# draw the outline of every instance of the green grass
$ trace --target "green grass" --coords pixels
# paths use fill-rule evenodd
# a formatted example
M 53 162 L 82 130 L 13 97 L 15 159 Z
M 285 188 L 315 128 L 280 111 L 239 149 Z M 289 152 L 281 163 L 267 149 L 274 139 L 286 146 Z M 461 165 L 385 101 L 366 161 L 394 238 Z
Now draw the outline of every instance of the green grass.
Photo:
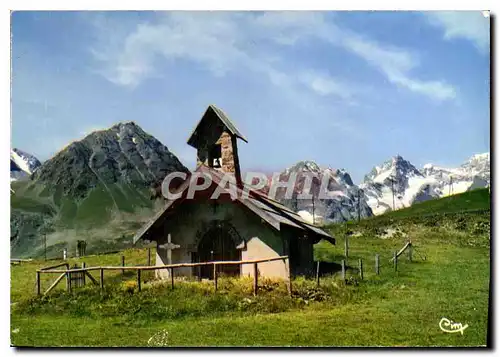
M 258 296 L 252 296 L 252 282 L 249 278 L 220 280 L 218 292 L 214 295 L 212 282 L 177 281 L 173 291 L 168 284 L 155 283 L 151 271 L 143 275 L 143 292 L 136 291 L 135 275 L 118 272 L 105 272 L 106 289 L 102 292 L 96 287 L 88 286 L 72 293 L 65 292 L 63 283 L 45 298 L 34 298 L 35 269 L 59 262 L 34 261 L 11 267 L 11 301 L 16 303 L 11 310 L 11 342 L 17 346 L 147 346 L 151 336 L 168 333 L 165 346 L 486 346 L 490 278 L 490 212 L 475 213 L 456 212 L 461 207 L 481 209 L 489 205 L 489 195 L 479 190 L 432 202 L 426 202 L 426 211 L 419 208 L 404 210 L 362 221 L 327 227 L 337 238 L 337 246 L 322 241 L 315 246 L 315 259 L 330 262 L 348 261 L 347 275 L 358 283 L 345 285 L 338 275 L 321 278 L 321 288 L 316 287 L 314 281 L 301 278 L 293 281 L 293 297 L 288 296 L 283 282 L 261 279 Z M 127 265 L 145 265 L 147 258 L 145 249 L 129 249 L 122 253 L 92 256 L 69 260 L 72 264 L 84 261 L 90 266 L 120 264 L 120 255 L 125 254 Z M 443 317 L 469 326 L 463 333 L 445 333 L 437 326 Z M 405 252 L 399 259 L 397 272 L 390 260 L 392 254 L 403 246 L 410 238 L 414 247 L 412 263 Z M 349 237 L 349 257 L 344 256 L 345 230 L 357 233 Z M 375 254 L 380 254 L 381 274 L 376 276 L 374 269 Z M 42 275 L 42 289 L 46 289 L 55 278 Z M 364 266 L 364 280 L 359 280 L 357 268 L 361 258 Z M 387 235 L 388 230 L 396 230 L 397 234 Z
M 78 200 L 64 196 L 59 188 L 52 192 L 46 186 L 27 181 L 12 183 L 15 193 L 11 195 L 11 206 L 12 212 L 11 223 L 15 226 L 17 235 L 11 249 L 11 253 L 14 257 L 25 258 L 39 257 L 43 252 L 43 231 L 48 232 L 49 252 L 56 251 L 51 245 L 66 241 L 69 249 L 73 249 L 77 239 L 87 240 L 93 251 L 102 251 L 122 248 L 128 245 L 119 240 L 124 235 L 129 235 L 132 228 L 136 228 L 144 223 L 146 217 L 150 217 L 154 214 L 153 202 L 149 200 L 145 189 L 139 189 L 125 185 L 111 184 L 106 188 L 100 185 L 92 189 L 86 197 Z M 34 218 L 30 220 L 24 219 L 28 214 Z
M 466 192 L 459 194 L 446 197 L 439 199 L 435 199 L 414 204 L 410 207 L 398 210 L 392 212 L 388 212 L 385 216 L 397 218 L 407 217 L 419 215 L 425 215 L 443 213 L 452 213 L 477 210 L 490 210 L 490 196 L 489 189 L 485 188 Z

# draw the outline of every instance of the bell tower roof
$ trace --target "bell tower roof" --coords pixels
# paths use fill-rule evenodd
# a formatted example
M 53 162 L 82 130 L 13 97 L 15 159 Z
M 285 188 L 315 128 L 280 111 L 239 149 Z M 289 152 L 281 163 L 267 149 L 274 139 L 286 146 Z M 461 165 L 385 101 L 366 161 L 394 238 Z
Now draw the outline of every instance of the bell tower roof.
M 227 131 L 236 137 L 239 138 L 248 143 L 247 139 L 241 133 L 225 113 L 219 108 L 212 104 L 210 104 L 193 131 L 187 142 L 191 146 L 198 149 L 204 135 L 205 137 L 208 132 L 219 131 Z

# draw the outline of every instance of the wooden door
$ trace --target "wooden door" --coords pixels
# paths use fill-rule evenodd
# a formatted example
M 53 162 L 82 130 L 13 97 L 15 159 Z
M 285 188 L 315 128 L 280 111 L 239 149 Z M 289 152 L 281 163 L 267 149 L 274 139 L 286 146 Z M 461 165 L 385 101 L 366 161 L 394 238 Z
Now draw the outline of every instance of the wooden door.
M 236 249 L 236 245 L 232 238 L 228 229 L 222 225 L 215 225 L 206 232 L 200 242 L 198 248 L 198 259 L 200 262 L 219 261 L 241 261 L 241 255 L 240 251 Z M 240 265 L 227 265 L 225 266 L 218 266 L 218 274 L 223 275 L 238 276 L 240 273 Z M 207 265 L 209 266 L 201 266 L 200 273 L 202 278 L 206 278 L 213 279 L 213 266 Z

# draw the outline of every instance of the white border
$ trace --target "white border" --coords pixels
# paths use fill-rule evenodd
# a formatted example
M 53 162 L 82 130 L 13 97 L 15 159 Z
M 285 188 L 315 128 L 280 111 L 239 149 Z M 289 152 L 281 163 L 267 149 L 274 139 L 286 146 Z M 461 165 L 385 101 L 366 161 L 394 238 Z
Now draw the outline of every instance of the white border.
M 489 10 L 495 2 L 486 0 L 468 1 L 456 1 L 448 0 L 434 1 L 430 0 L 410 1 L 379 0 L 375 1 L 358 0 L 342 1 L 307 0 L 285 0 L 223 1 L 178 0 L 170 1 L 146 0 L 136 1 L 124 0 L 120 1 L 82 0 L 70 1 L 48 0 L 43 2 L 37 1 L 16 1 L 10 0 L 5 2 L 8 9 L 23 10 L 127 10 L 248 10 Z
M 384 10 L 483 10 L 488 9 L 496 13 L 495 9 L 498 8 L 498 2 L 481 0 L 472 1 L 440 1 L 430 0 L 410 1 L 380 0 L 376 1 L 356 0 L 331 2 L 316 0 L 299 1 L 295 0 L 281 1 L 258 0 L 246 1 L 207 1 L 191 0 L 161 1 L 144 0 L 138 1 L 109 1 L 97 0 L 75 1 L 65 1 L 47 0 L 42 2 L 38 1 L 14 1 L 10 0 L 3 2 L 7 7 L 1 14 L 1 27 L 2 35 L 0 39 L 3 52 L 1 59 L 2 67 L 2 83 L 5 91 L 2 97 L 1 106 L 3 114 L 0 142 L 2 155 L 1 167 L 7 168 L 7 152 L 10 148 L 10 14 L 7 9 L 18 10 L 130 10 L 236 10 Z M 0 190 L 2 206 L 2 216 L 1 227 L 2 237 L 1 244 L 5 245 L 2 250 L 6 257 L 2 262 L 10 272 L 10 265 L 7 266 L 10 256 L 9 242 L 7 238 L 10 234 L 10 227 L 7 217 L 10 212 L 10 199 L 7 193 L 7 172 L 1 178 L 4 189 Z M 1 323 L 3 347 L 10 345 L 10 319 L 3 318 Z M 5 312 L 5 316 L 10 316 L 9 305 L 9 289 L 4 289 L 1 305 Z M 0 275 L 2 280 L 0 286 L 9 286 L 8 275 L 4 273 Z M 345 352 L 331 350 L 323 352 L 344 356 Z M 499 332 L 495 329 L 493 341 L 499 342 Z M 268 352 L 262 351 L 252 351 L 251 354 L 259 355 Z M 130 351 L 132 355 L 142 355 L 142 351 Z M 92 350 L 92 354 L 103 354 L 108 352 Z M 419 353 L 432 354 L 438 353 L 425 350 Z M 5 354 L 10 355 L 15 352 L 8 348 Z M 500 138 L 498 125 L 495 134 Z M 499 218 L 500 212 L 495 212 L 495 218 Z M 287 353 L 287 351 L 272 351 L 276 353 Z M 498 202 L 498 192 L 493 200 Z M 499 99 L 496 92 L 494 100 Z M 302 353 L 312 353 L 303 351 L 296 351 Z M 496 181 L 493 186 L 496 192 Z M 500 243 L 496 243 L 497 250 Z M 173 350 L 166 353 L 175 353 Z M 55 352 L 44 351 L 51 354 Z

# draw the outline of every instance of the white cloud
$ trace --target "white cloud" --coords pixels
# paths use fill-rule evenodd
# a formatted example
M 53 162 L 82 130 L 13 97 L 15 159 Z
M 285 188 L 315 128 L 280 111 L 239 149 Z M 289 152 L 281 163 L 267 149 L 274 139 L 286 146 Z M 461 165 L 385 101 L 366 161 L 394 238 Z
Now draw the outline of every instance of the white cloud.
M 101 31 L 102 39 L 92 51 L 94 58 L 102 64 L 101 73 L 109 80 L 120 85 L 134 87 L 147 77 L 158 75 L 155 71 L 155 62 L 159 59 L 176 60 L 181 59 L 201 64 L 217 76 L 222 76 L 231 71 L 248 71 L 266 76 L 272 84 L 283 88 L 304 85 L 314 94 L 324 96 L 328 95 L 343 99 L 351 98 L 356 91 L 356 85 L 351 83 L 316 72 L 308 68 L 298 68 L 292 73 L 279 63 L 286 60 L 280 57 L 279 47 L 297 45 L 300 41 L 311 40 L 320 41 L 324 44 L 344 48 L 362 59 L 385 75 L 390 82 L 414 92 L 439 100 L 454 99 L 456 91 L 451 85 L 439 80 L 423 81 L 411 75 L 411 70 L 419 66 L 418 56 L 410 51 L 381 44 L 345 29 L 340 28 L 330 21 L 326 21 L 324 12 L 288 12 L 245 13 L 225 12 L 171 12 L 163 15 L 155 22 L 137 25 L 118 44 L 114 36 L 112 43 L 106 39 L 108 31 Z
M 299 79 L 304 85 L 308 87 L 321 96 L 334 95 L 344 99 L 348 99 L 352 97 L 355 91 L 354 86 L 346 83 L 340 80 L 333 78 L 327 74 L 323 73 L 319 73 L 314 71 L 305 71 L 299 75 Z
M 398 48 L 384 47 L 372 41 L 364 39 L 355 35 L 349 35 L 344 38 L 343 42 L 344 46 L 365 60 L 370 64 L 384 73 L 389 81 L 395 84 L 406 88 L 412 91 L 429 97 L 436 100 L 441 100 L 454 99 L 456 96 L 456 91 L 454 87 L 443 81 L 424 81 L 411 77 L 410 71 L 419 66 L 419 61 L 418 56 L 410 52 Z
M 462 38 L 472 42 L 480 52 L 485 53 L 489 52 L 490 40 L 490 17 L 485 17 L 481 11 L 430 11 L 425 13 L 428 19 L 429 23 L 444 30 L 443 38 L 446 40 L 452 40 Z
M 456 92 L 455 88 L 443 82 L 439 81 L 422 81 L 408 78 L 404 76 L 390 74 L 390 80 L 395 83 L 399 84 L 409 89 L 414 92 L 423 94 L 428 96 L 437 100 L 443 100 L 452 99 L 456 97 Z

